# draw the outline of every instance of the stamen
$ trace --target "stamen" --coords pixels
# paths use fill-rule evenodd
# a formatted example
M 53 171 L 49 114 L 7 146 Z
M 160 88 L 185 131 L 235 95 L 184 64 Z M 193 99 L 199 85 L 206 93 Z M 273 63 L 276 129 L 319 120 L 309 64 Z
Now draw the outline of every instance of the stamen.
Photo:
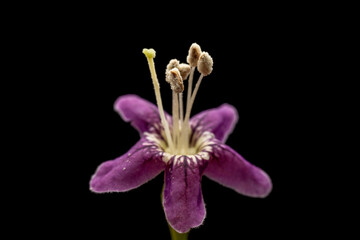
M 155 57 L 156 53 L 154 49 L 143 49 L 143 52 L 147 59 L 151 75 L 152 80 L 154 87 L 157 104 L 162 124 L 164 128 L 166 139 L 170 149 L 173 151 L 174 150 L 174 146 L 171 137 L 169 126 L 167 121 L 165 118 L 165 116 L 161 98 L 160 90 L 160 86 L 157 77 L 155 69 L 155 65 L 153 60 Z
M 199 45 L 195 43 L 193 43 L 190 48 L 189 51 L 187 58 L 187 62 L 189 63 L 191 67 L 196 67 L 198 63 L 200 56 L 202 52 L 201 49 Z
M 208 75 L 212 72 L 213 68 L 213 61 L 210 55 L 206 52 L 202 52 L 198 59 L 197 66 L 198 70 L 201 74 L 197 82 L 193 93 L 190 92 L 191 88 L 190 83 L 192 84 L 193 71 L 191 72 L 189 82 L 189 90 L 188 95 L 186 112 L 184 122 L 184 123 L 185 128 L 183 136 L 184 135 L 181 140 L 182 144 L 187 145 L 188 145 L 188 141 L 190 133 L 190 131 L 189 120 L 193 104 L 201 83 L 203 78 L 203 77 Z
M 190 130 L 189 121 L 192 108 L 195 98 L 202 80 L 204 76 L 205 75 L 201 74 L 198 80 L 194 89 L 194 91 L 189 101 L 189 103 L 187 106 L 184 122 L 184 136 L 181 140 L 183 145 L 186 146 L 188 146 L 188 142 L 190 134 Z
M 167 72 L 166 79 L 166 81 L 171 85 L 171 89 L 177 93 L 183 92 L 184 91 L 184 87 L 182 78 L 180 72 L 177 68 L 174 68 Z
M 198 70 L 201 74 L 197 82 L 191 97 L 189 107 L 187 110 L 185 118 L 186 119 L 190 117 L 191 110 L 197 93 L 203 77 L 208 75 L 212 72 L 213 68 L 213 61 L 210 55 L 206 52 L 202 52 L 199 59 L 197 69 L 198 67 Z
M 203 52 L 200 57 L 198 63 L 198 70 L 201 74 L 197 82 L 191 97 L 189 107 L 187 110 L 186 117 L 185 115 L 185 120 L 190 117 L 191 110 L 197 93 L 203 77 L 208 75 L 212 72 L 213 68 L 213 61 L 211 57 L 207 52 Z
M 187 59 L 188 64 L 181 63 L 176 59 L 172 59 L 167 66 L 166 71 L 166 81 L 170 84 L 172 91 L 172 113 L 173 121 L 172 132 L 170 132 L 169 122 L 165 119 L 165 115 L 161 99 L 160 90 L 160 86 L 156 75 L 154 62 L 155 52 L 153 49 L 144 49 L 143 52 L 147 58 L 153 82 L 157 104 L 165 134 L 164 140 L 168 143 L 168 147 L 165 151 L 166 153 L 174 155 L 186 155 L 190 153 L 192 154 L 196 150 L 190 142 L 191 130 L 189 122 L 191 111 L 197 94 L 203 78 L 211 73 L 213 69 L 213 60 L 207 52 L 202 52 L 199 45 L 194 42 L 190 47 Z M 189 81 L 186 106 L 186 110 L 184 113 L 183 98 L 184 85 L 183 81 L 188 78 L 189 76 Z M 195 68 L 200 72 L 200 76 L 196 84 L 193 90 L 193 83 Z
M 174 91 L 173 92 L 173 97 L 172 95 L 173 103 L 172 111 L 173 119 L 173 139 L 175 147 L 175 154 L 178 154 L 177 149 L 178 151 L 177 147 L 179 142 L 179 110 L 178 95 L 179 94 Z
M 189 109 L 190 102 L 192 91 L 193 79 L 195 68 L 196 67 L 191 67 L 191 70 L 189 80 L 188 87 L 187 98 L 187 102 L 186 109 Z
M 180 124 L 179 128 L 181 129 L 183 125 L 184 116 L 183 107 L 183 93 L 180 93 L 179 96 L 179 100 L 180 116 Z
M 202 52 L 202 53 L 199 59 L 197 67 L 199 72 L 205 76 L 209 75 L 212 72 L 213 68 L 213 60 L 210 55 L 206 52 Z
M 188 108 L 186 114 L 185 119 L 188 116 L 189 119 L 191 111 L 191 110 L 197 93 L 199 89 L 201 82 L 204 76 L 204 74 L 201 74 L 196 84 L 192 95 L 190 100 L 189 109 Z
M 185 150 L 188 146 L 188 142 L 190 134 L 189 117 L 185 117 L 188 115 L 190 115 L 191 114 L 187 112 L 190 108 L 191 97 L 192 91 L 193 78 L 195 69 L 195 67 L 191 67 L 190 75 L 188 85 L 187 99 L 186 106 L 186 111 L 182 126 L 181 136 L 180 138 L 181 152 L 184 152 Z
M 190 47 L 187 58 L 187 61 L 191 67 L 191 71 L 190 73 L 188 89 L 187 98 L 187 104 L 186 109 L 189 109 L 189 107 L 192 91 L 193 78 L 194 74 L 195 68 L 198 64 L 199 59 L 202 52 L 200 47 L 197 43 L 193 43 Z
M 177 68 L 179 69 L 181 76 L 183 80 L 186 80 L 190 73 L 191 68 L 188 64 L 182 63 L 178 65 Z
M 172 59 L 167 66 L 166 71 L 166 75 L 167 73 L 167 72 L 174 68 L 179 68 L 177 67 L 181 64 L 180 63 L 177 59 Z
M 178 147 L 180 133 L 179 132 L 179 93 L 183 93 L 184 87 L 182 79 L 180 72 L 178 68 L 174 68 L 168 71 L 167 72 L 166 77 L 166 81 L 170 84 L 173 91 L 172 100 L 173 98 L 172 116 L 173 114 L 173 139 L 175 147 L 175 151 L 177 151 Z

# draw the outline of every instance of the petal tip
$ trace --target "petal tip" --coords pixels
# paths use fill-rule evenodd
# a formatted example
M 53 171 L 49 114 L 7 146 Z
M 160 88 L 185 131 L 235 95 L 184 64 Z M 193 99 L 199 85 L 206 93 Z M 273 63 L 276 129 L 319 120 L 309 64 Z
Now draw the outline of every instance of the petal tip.
M 239 117 L 237 109 L 232 105 L 227 103 L 225 103 L 220 106 L 220 107 L 222 110 L 222 112 L 226 118 L 232 119 L 233 124 L 236 124 L 237 120 L 238 122 Z
M 195 210 L 193 210 L 197 213 L 193 215 L 195 216 L 189 216 L 191 217 L 185 219 L 178 216 L 179 212 L 176 217 L 172 216 L 169 216 L 167 213 L 166 208 L 164 208 L 166 217 L 168 223 L 176 232 L 181 233 L 186 233 L 190 231 L 191 229 L 200 227 L 203 223 L 206 217 L 206 213 L 205 204 L 203 203 L 204 208 Z
M 127 94 L 119 97 L 115 100 L 114 105 L 113 107 L 115 111 L 121 113 L 123 108 L 130 102 L 138 100 L 140 97 L 134 94 Z
M 89 189 L 91 192 L 98 193 L 102 193 L 103 191 L 102 192 L 101 187 L 98 180 L 95 176 L 92 176 L 92 177 L 89 184 Z
M 127 94 L 129 95 L 124 95 L 119 97 L 115 102 L 113 107 L 114 111 L 118 113 L 125 122 L 131 122 L 132 126 L 134 127 L 141 133 L 148 131 L 149 127 L 155 123 L 160 122 L 160 118 L 158 112 L 158 108 L 152 103 L 136 95 L 132 94 Z
M 272 191 L 273 186 L 271 180 L 269 176 L 268 177 L 268 182 L 266 186 L 263 188 L 265 188 L 264 192 L 261 196 L 261 198 L 264 198 L 268 196 Z M 266 172 L 265 174 L 267 175 Z
M 264 171 L 260 169 L 260 175 L 258 178 L 259 184 L 258 182 L 258 187 L 256 188 L 254 193 L 249 196 L 253 197 L 260 198 L 265 198 L 271 193 L 272 189 L 272 182 L 268 174 Z
M 204 217 L 201 221 L 201 222 L 195 224 L 183 225 L 174 224 L 174 225 L 169 222 L 168 223 L 176 232 L 184 234 L 184 233 L 188 233 L 191 229 L 200 227 L 203 223 L 205 219 L 205 215 Z

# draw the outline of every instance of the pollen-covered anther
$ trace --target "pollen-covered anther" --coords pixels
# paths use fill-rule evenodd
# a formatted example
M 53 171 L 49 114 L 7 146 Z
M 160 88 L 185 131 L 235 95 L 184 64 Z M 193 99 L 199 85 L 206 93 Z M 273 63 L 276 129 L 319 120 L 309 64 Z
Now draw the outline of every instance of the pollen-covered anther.
M 199 59 L 197 67 L 198 67 L 198 71 L 205 76 L 209 75 L 212 72 L 213 68 L 213 60 L 211 56 L 206 52 L 202 52 L 202 53 Z
M 190 48 L 189 51 L 187 58 L 187 62 L 189 63 L 191 67 L 196 67 L 198 63 L 200 56 L 202 52 L 200 47 L 197 43 L 193 43 Z
M 183 82 L 179 69 L 175 68 L 174 68 L 167 72 L 166 76 L 166 80 L 170 85 L 172 90 L 176 93 L 180 93 L 184 91 L 184 87 Z
M 182 79 L 185 80 L 187 79 L 190 73 L 191 69 L 191 68 L 188 64 L 182 63 L 178 65 L 177 68 L 179 69 Z
M 166 68 L 166 73 L 174 68 L 178 68 L 178 67 L 180 64 L 180 62 L 176 59 L 171 59 Z

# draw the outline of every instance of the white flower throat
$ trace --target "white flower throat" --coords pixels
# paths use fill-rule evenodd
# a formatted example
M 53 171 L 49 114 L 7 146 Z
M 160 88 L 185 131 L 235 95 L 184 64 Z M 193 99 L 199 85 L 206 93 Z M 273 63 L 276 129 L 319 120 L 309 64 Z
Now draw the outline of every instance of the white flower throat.
M 172 92 L 172 128 L 169 127 L 169 123 L 165 116 L 160 91 L 160 87 L 155 69 L 154 59 L 156 54 L 154 49 L 144 49 L 143 52 L 147 59 L 155 92 L 156 100 L 163 130 L 161 136 L 151 133 L 146 133 L 145 135 L 148 141 L 155 143 L 163 149 L 165 161 L 174 155 L 178 155 L 181 162 L 181 155 L 192 155 L 195 163 L 196 157 L 201 157 L 205 159 L 209 158 L 208 153 L 211 149 L 210 145 L 214 143 L 210 140 L 214 136 L 209 132 L 204 132 L 200 134 L 192 132 L 189 121 L 192 107 L 203 77 L 209 75 L 212 71 L 213 61 L 209 54 L 201 51 L 200 46 L 195 43 L 191 45 L 187 59 L 188 64 L 181 64 L 175 59 L 171 60 L 166 69 L 166 80 L 170 85 Z M 184 86 L 184 82 L 189 76 L 185 113 L 184 111 L 183 96 Z M 194 74 L 196 67 L 201 74 L 194 88 L 192 87 L 193 83 Z

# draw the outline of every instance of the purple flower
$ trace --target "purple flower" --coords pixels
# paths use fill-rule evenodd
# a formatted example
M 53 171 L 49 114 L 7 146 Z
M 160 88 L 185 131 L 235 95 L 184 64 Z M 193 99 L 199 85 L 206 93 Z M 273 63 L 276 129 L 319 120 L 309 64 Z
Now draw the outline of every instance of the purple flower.
M 225 144 L 226 139 L 233 129 L 238 119 L 237 111 L 232 105 L 224 104 L 216 108 L 204 111 L 192 117 L 188 122 L 189 128 L 186 144 L 181 145 L 181 136 L 172 137 L 173 145 L 178 147 L 176 151 L 171 149 L 159 111 L 157 106 L 135 95 L 127 95 L 117 98 L 114 107 L 124 120 L 129 122 L 140 132 L 140 140 L 125 154 L 113 160 L 102 163 L 91 178 L 90 189 L 96 193 L 111 192 L 124 192 L 136 188 L 154 178 L 164 170 L 164 180 L 163 205 L 167 221 L 177 232 L 184 233 L 202 224 L 206 214 L 201 188 L 201 179 L 203 175 L 241 194 L 252 197 L 265 197 L 270 193 L 272 186 L 269 176 L 262 170 L 246 161 L 243 157 L 230 147 Z M 164 112 L 164 116 L 171 130 L 185 126 L 184 122 L 180 120 L 180 126 L 175 126 L 178 121 L 174 122 L 172 117 Z M 182 135 L 180 130 L 177 135 Z

